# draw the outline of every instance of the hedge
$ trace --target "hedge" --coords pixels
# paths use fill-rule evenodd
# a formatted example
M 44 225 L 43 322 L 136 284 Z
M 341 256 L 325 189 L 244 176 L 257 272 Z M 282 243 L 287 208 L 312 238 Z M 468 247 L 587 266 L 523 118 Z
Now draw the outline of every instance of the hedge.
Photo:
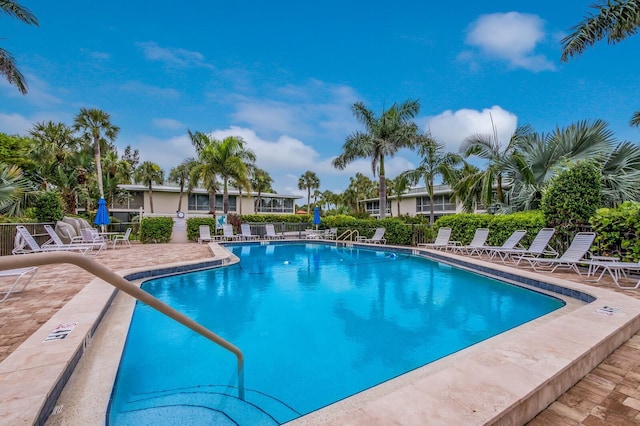
M 617 208 L 600 208 L 589 221 L 597 235 L 595 243 L 599 248 L 600 254 L 619 257 L 624 261 L 630 261 L 634 262 L 640 260 L 640 203 L 636 202 L 625 202 Z
M 187 233 L 187 238 L 193 241 L 197 241 L 199 237 L 199 227 L 202 225 L 209 225 L 212 234 L 214 234 L 216 230 L 216 220 L 212 218 L 197 217 L 187 219 L 186 223 Z
M 171 239 L 173 224 L 173 219 L 169 217 L 150 217 L 146 218 L 143 218 L 140 225 L 139 238 L 142 243 L 168 243 Z
M 521 244 L 528 247 L 540 229 L 545 228 L 545 222 L 544 217 L 540 211 L 528 211 L 502 215 L 480 214 L 464 213 L 439 217 L 434 224 L 434 233 L 441 227 L 448 227 L 452 228 L 451 241 L 459 241 L 464 245 L 469 244 L 473 238 L 477 228 L 487 228 L 490 230 L 487 245 L 493 245 L 497 246 L 502 245 L 509 236 L 516 230 L 526 230 L 528 234 L 521 240 Z

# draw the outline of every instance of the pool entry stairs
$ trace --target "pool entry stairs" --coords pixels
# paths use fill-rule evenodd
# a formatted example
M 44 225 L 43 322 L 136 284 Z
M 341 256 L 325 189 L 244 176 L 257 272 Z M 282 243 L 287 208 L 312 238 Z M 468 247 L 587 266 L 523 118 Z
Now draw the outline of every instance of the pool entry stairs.
M 108 418 L 108 424 L 143 424 L 166 425 L 188 424 L 245 425 L 261 425 L 268 426 L 282 424 L 298 417 L 302 414 L 281 401 L 263 393 L 249 389 L 245 390 L 245 401 L 238 398 L 237 388 L 226 385 L 208 385 L 196 387 L 139 395 L 124 406 L 122 411 L 113 418 Z

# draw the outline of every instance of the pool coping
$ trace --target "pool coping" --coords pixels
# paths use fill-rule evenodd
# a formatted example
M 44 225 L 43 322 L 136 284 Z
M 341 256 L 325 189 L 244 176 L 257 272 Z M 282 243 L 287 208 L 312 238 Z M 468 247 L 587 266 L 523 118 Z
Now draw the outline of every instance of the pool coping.
M 640 329 L 640 301 L 625 295 L 544 275 L 544 281 L 557 288 L 565 288 L 570 292 L 595 297 L 595 302 L 574 309 L 551 320 L 535 321 L 478 344 L 456 355 L 455 365 L 437 362 L 411 372 L 295 420 L 291 424 L 335 424 L 410 423 L 428 418 L 431 422 L 469 424 L 521 424 L 532 418 L 596 366 L 609 354 Z M 99 352 L 92 341 L 95 335 L 96 344 L 102 331 L 98 325 L 105 316 L 114 298 L 115 290 L 100 280 L 94 279 L 66 305 L 22 345 L 0 364 L 0 416 L 11 423 L 43 423 L 56 404 L 57 396 L 71 376 L 73 368 L 87 349 Z M 362 247 L 412 253 L 468 268 L 497 270 L 507 276 L 540 282 L 539 274 L 427 249 L 361 244 L 353 244 Z M 123 276 L 140 280 L 157 275 L 152 271 L 163 270 L 172 273 L 212 266 L 211 262 L 232 263 L 230 253 L 220 245 L 211 242 L 212 261 L 184 262 L 167 267 L 141 268 L 118 272 Z M 68 322 L 70 317 L 80 323 L 64 341 L 46 343 L 52 350 L 42 351 L 42 341 L 57 324 Z M 596 305 L 620 307 L 620 311 L 610 316 L 594 313 Z M 100 415 L 105 419 L 106 404 L 94 404 Z M 292 240 L 296 243 L 335 244 L 314 240 Z M 282 244 L 282 241 L 259 241 L 251 244 Z M 115 375 L 113 371 L 107 374 L 112 382 L 106 384 L 111 388 Z M 101 309 L 95 309 L 97 298 L 103 303 Z M 535 350 L 525 351 L 529 345 Z

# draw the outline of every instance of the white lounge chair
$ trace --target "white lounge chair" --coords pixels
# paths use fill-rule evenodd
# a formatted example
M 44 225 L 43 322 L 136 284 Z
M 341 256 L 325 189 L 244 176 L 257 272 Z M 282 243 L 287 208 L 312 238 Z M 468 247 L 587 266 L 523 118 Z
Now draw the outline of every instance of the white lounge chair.
M 259 239 L 259 236 L 251 233 L 250 225 L 248 224 L 241 224 L 241 238 L 245 240 L 254 240 Z
M 23 268 L 14 269 L 6 270 L 0 270 L 0 277 L 17 277 L 13 284 L 12 283 L 2 299 L 0 299 L 0 303 L 6 300 L 11 293 L 17 293 L 23 291 L 27 286 L 30 282 L 37 271 L 37 267 L 27 267 Z M 29 277 L 19 290 L 16 290 L 16 286 L 19 284 L 20 280 L 30 273 Z
M 590 249 L 597 234 L 590 232 L 578 232 L 575 236 L 568 249 L 559 258 L 535 258 L 525 257 L 521 259 L 528 261 L 532 268 L 537 271 L 544 268 L 551 268 L 550 272 L 554 272 L 558 267 L 565 267 L 581 275 L 578 264 L 583 263 L 590 263 L 584 257 Z
M 217 238 L 211 236 L 210 230 L 210 226 L 208 225 L 200 225 L 199 228 L 199 232 L 198 243 L 215 241 L 216 239 Z
M 115 250 L 117 242 L 121 242 L 131 248 L 131 244 L 129 240 L 131 232 L 132 232 L 132 228 L 127 228 L 127 229 L 124 234 L 125 235 L 115 235 L 113 238 L 113 247 Z
M 485 245 L 489 233 L 489 229 L 485 228 L 477 228 L 473 238 L 469 245 L 459 246 L 452 246 L 452 250 L 456 252 L 463 252 L 469 254 L 473 254 L 478 251 L 482 249 Z
M 363 237 L 364 236 L 358 237 L 358 242 L 376 244 L 384 244 L 386 243 L 386 239 L 384 237 L 386 230 L 385 228 L 377 228 L 374 234 L 371 238 Z
M 545 256 L 557 257 L 558 255 L 557 251 L 549 245 L 549 243 L 555 232 L 555 228 L 542 228 L 537 234 L 528 249 L 519 249 L 515 248 L 507 249 L 493 249 L 493 255 L 498 254 L 504 264 L 509 259 L 514 260 L 517 264 L 525 257 L 535 258 Z
M 636 289 L 640 288 L 640 281 L 639 279 L 635 286 L 624 286 L 620 285 L 620 281 L 621 277 L 627 277 L 627 274 L 631 272 L 640 272 L 640 262 L 626 262 L 614 261 L 592 260 L 589 263 L 590 269 L 596 269 L 603 268 L 597 280 L 598 282 L 606 272 L 608 272 L 617 286 L 622 289 Z
M 275 229 L 273 224 L 265 224 L 265 230 L 266 232 L 265 239 L 271 239 L 269 240 L 278 239 L 284 239 L 285 237 L 281 233 L 277 233 L 276 234 Z
M 523 247 L 519 245 L 521 240 L 526 234 L 527 230 L 515 230 L 505 241 L 501 246 L 485 246 L 477 251 L 480 255 L 482 252 L 489 254 L 493 258 L 496 254 L 495 250 L 506 249 L 515 249 L 519 248 L 524 249 Z
M 22 225 L 17 225 L 16 229 L 21 238 L 29 248 L 28 249 L 23 247 L 19 248 L 17 247 L 12 250 L 13 255 L 14 254 L 36 253 L 58 251 L 78 251 L 84 254 L 89 250 L 89 247 L 77 244 L 65 244 L 61 245 L 53 244 L 47 244 L 40 246 L 26 228 Z
M 442 227 L 438 229 L 438 233 L 434 242 L 432 243 L 422 243 L 418 244 L 418 247 L 422 247 L 436 249 L 446 249 L 456 244 L 450 241 L 450 237 L 451 235 L 452 229 L 448 227 Z
M 82 229 L 81 232 L 83 237 L 81 241 L 74 242 L 70 244 L 65 244 L 50 225 L 44 225 L 44 228 L 51 238 L 51 243 L 45 243 L 45 245 L 53 245 L 59 247 L 70 246 L 87 248 L 84 252 L 98 248 L 96 255 L 100 253 L 106 246 L 106 241 L 99 235 L 97 230 L 93 229 Z
M 238 240 L 242 238 L 242 235 L 240 235 L 234 234 L 233 229 L 233 225 L 229 224 L 225 224 L 222 226 L 223 232 L 223 236 L 222 234 L 221 239 L 225 240 L 230 241 Z

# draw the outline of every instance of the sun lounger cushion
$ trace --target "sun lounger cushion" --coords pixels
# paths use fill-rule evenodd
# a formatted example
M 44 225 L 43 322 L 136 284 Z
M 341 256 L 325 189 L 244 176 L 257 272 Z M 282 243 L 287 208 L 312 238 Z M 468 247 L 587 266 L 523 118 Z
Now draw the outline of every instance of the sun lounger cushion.
M 67 244 L 71 243 L 72 238 L 76 237 L 79 233 L 76 233 L 74 226 L 68 223 L 61 221 L 57 221 L 55 227 L 55 231 L 61 238 L 64 243 Z

